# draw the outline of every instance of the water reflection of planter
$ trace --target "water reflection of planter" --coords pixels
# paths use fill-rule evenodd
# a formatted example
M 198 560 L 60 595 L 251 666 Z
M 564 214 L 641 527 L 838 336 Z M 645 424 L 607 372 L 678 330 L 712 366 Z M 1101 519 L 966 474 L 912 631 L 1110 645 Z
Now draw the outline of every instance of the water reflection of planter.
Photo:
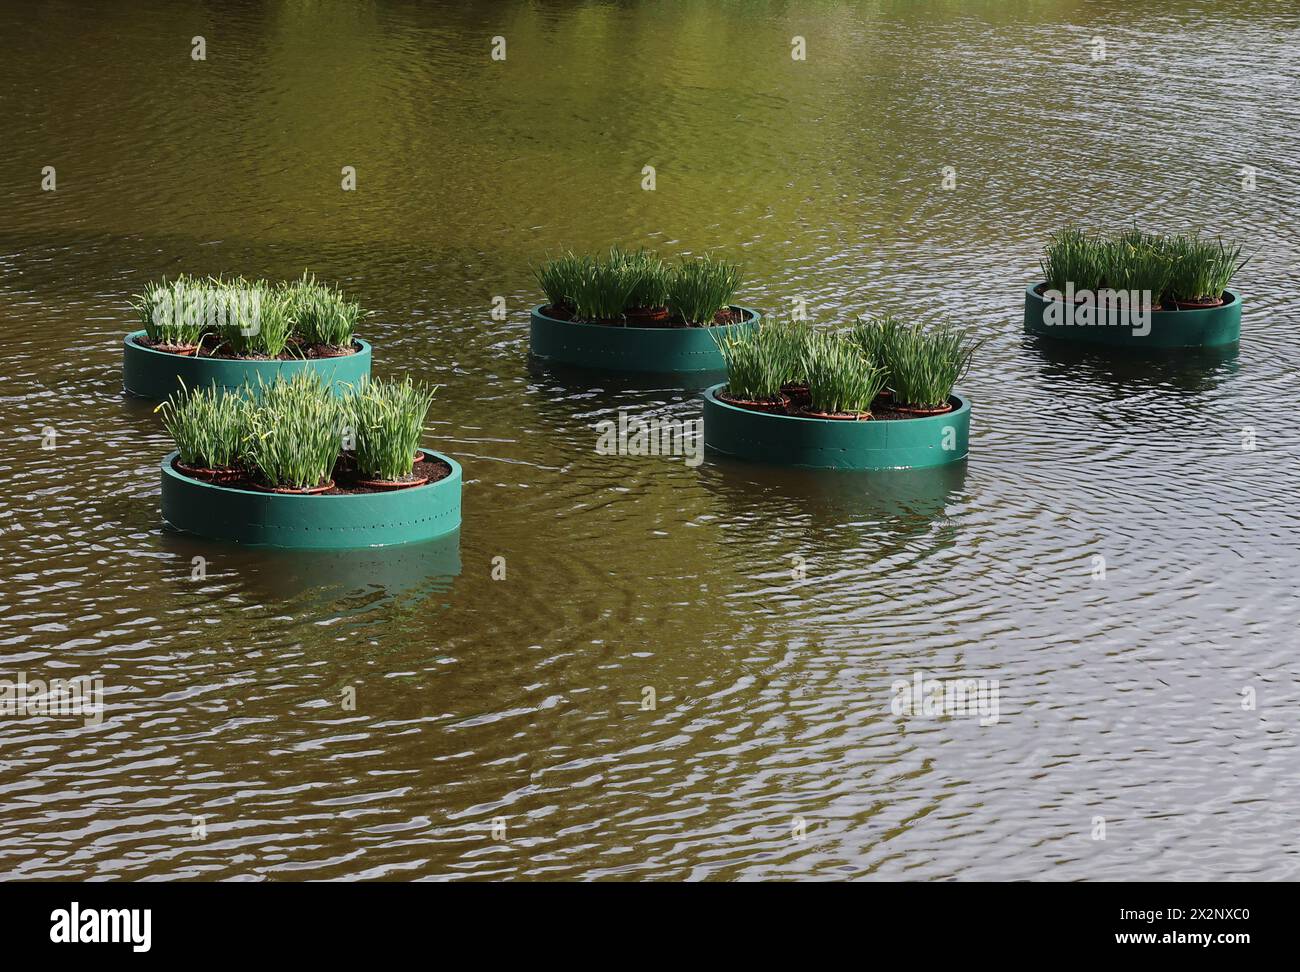
M 1145 327 L 1135 327 L 1129 314 L 1115 314 L 1123 323 L 1111 324 L 1107 322 L 1107 305 L 1094 305 L 1092 323 L 1075 323 L 1081 304 L 1070 304 L 1063 300 L 1051 301 L 1041 295 L 1044 283 L 1026 287 L 1024 330 L 1027 334 L 1064 341 L 1142 350 L 1217 347 L 1237 343 L 1240 336 L 1241 294 L 1233 289 L 1225 290 L 1223 305 L 1193 309 L 1154 310 L 1149 312 L 1150 333 L 1140 333 Z M 1053 317 L 1069 323 L 1052 323 Z
M 614 371 L 667 373 L 721 370 L 725 365 L 716 341 L 725 336 L 733 336 L 752 327 L 759 316 L 755 310 L 733 305 L 733 309 L 743 313 L 747 319 L 733 324 L 702 326 L 626 327 L 614 324 L 592 324 L 560 319 L 544 315 L 545 304 L 532 309 L 529 350 L 538 358 L 551 363 Z
M 1099 390 L 1109 396 L 1127 395 L 1149 390 L 1162 395 L 1170 390 L 1204 393 L 1220 387 L 1240 372 L 1240 345 L 1236 344 L 1147 355 L 1116 355 L 1105 347 L 1054 341 L 1033 341 L 1031 351 L 1038 359 L 1038 373 L 1053 387 L 1060 386 L 1061 392 L 1073 385 L 1088 393 Z
M 969 461 L 960 460 L 945 465 L 919 469 L 881 470 L 842 470 L 827 476 L 824 470 L 758 463 L 716 454 L 700 470 L 700 485 L 724 502 L 728 509 L 747 516 L 746 523 L 735 522 L 735 530 L 759 529 L 760 524 L 799 522 L 833 532 L 854 521 L 895 521 L 904 532 L 910 532 L 920 523 L 927 525 L 945 514 L 948 504 L 960 497 L 965 487 Z
M 231 593 L 260 603 L 294 600 L 293 610 L 300 611 L 313 604 L 328 605 L 334 613 L 365 614 L 377 606 L 370 596 L 357 600 L 351 595 L 380 593 L 388 599 L 414 594 L 423 599 L 450 589 L 462 570 L 459 547 L 459 529 L 430 541 L 388 547 L 340 549 L 302 549 L 225 545 L 216 571 L 228 576 Z M 213 558 L 213 540 L 164 529 L 160 539 L 161 546 L 175 557 L 178 568 L 190 573 L 195 557 Z
M 955 393 L 950 397 L 954 410 L 939 415 L 902 419 L 847 421 L 775 414 L 750 410 L 728 404 L 716 396 L 723 383 L 709 388 L 704 395 L 704 435 L 706 447 L 724 454 L 750 460 L 805 467 L 873 470 L 935 467 L 955 462 L 968 456 L 970 401 Z
M 422 450 L 427 458 L 446 463 L 451 472 L 441 479 L 420 486 L 388 491 L 320 495 L 280 494 L 215 484 L 186 476 L 174 469 L 175 451 L 162 461 L 162 517 L 175 529 L 200 536 L 266 546 L 327 549 L 396 545 L 434 539 L 457 530 L 460 524 L 462 471 L 452 458 L 430 450 Z
M 344 384 L 355 384 L 371 373 L 371 345 L 358 337 L 352 340 L 359 349 L 352 354 L 312 358 L 254 359 L 199 357 L 155 350 L 137 342 L 146 333 L 142 330 L 127 335 L 124 341 L 123 383 L 127 393 L 148 399 L 165 399 L 180 387 L 180 380 L 189 388 L 206 387 L 214 383 L 219 387 L 235 389 L 247 384 L 255 389 L 260 382 L 270 384 L 280 377 L 289 378 L 299 371 L 314 371 L 337 391 Z

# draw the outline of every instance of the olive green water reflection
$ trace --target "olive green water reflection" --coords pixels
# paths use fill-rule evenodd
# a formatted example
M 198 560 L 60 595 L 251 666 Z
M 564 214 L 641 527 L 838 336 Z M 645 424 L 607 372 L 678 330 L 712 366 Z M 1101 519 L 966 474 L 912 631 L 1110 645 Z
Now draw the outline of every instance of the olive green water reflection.
M 899 3 L 416 4 L 50 4 L 0 10 L 0 302 L 7 445 L 0 455 L 0 672 L 103 676 L 108 710 L 100 729 L 65 716 L 6 716 L 0 724 L 0 873 L 7 877 L 402 878 L 1295 878 L 1296 549 L 1293 309 L 1299 112 L 1291 98 L 1300 15 L 1277 3 Z M 157 464 L 166 444 L 152 407 L 120 396 L 120 346 L 129 296 L 152 277 L 181 270 L 295 277 L 307 266 L 375 309 L 366 326 L 379 374 L 415 373 L 443 385 L 427 443 L 457 456 L 465 470 L 464 527 L 453 549 L 302 559 L 193 542 L 159 529 Z M 939 473 L 859 479 L 709 461 L 597 456 L 595 423 L 618 414 L 696 418 L 698 388 L 540 369 L 526 358 L 532 263 L 550 251 L 620 243 L 732 255 L 747 265 L 743 304 L 783 311 L 798 297 L 824 321 L 871 309 L 957 318 L 989 338 L 965 388 L 974 400 L 970 461 Z M 1038 345 L 1020 335 L 1021 301 L 1044 235 L 1070 218 L 1115 225 L 1135 218 L 1160 229 L 1220 228 L 1257 251 L 1239 281 L 1246 298 L 1241 349 L 1213 359 L 1126 364 Z M 999 679 L 1000 722 L 896 717 L 890 684 L 918 673 Z M 356 166 L 357 192 L 339 190 L 344 165 Z M 57 190 L 40 192 L 42 166 L 56 167 Z M 190 60 L 192 36 L 207 38 L 207 61 Z M 791 61 L 792 36 L 807 38 L 808 60 Z M 490 320 L 493 297 L 505 297 L 510 319 Z M 507 61 L 488 58 L 496 35 L 507 38 Z M 1090 839 L 1096 815 L 1108 819 L 1107 841 Z M 1256 167 L 1256 190 L 1241 190 L 1242 166 Z M 190 839 L 193 816 L 206 818 L 207 840 Z

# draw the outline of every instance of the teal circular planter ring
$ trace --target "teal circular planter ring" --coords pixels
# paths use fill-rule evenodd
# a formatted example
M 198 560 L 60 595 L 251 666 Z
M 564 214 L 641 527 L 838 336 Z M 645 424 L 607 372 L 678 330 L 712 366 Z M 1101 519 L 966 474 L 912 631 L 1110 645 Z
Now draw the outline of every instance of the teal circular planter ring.
M 535 357 L 551 363 L 615 371 L 668 373 L 722 370 L 726 365 L 716 342 L 726 336 L 734 336 L 753 327 L 759 316 L 755 310 L 734 305 L 732 309 L 743 313 L 746 319 L 732 324 L 695 327 L 629 327 L 562 320 L 544 315 L 542 304 L 531 312 L 530 351 Z
M 1242 298 L 1237 290 L 1227 289 L 1225 303 L 1216 307 L 1162 310 L 1142 309 L 1136 299 L 1073 301 L 1048 299 L 1040 293 L 1043 283 L 1025 288 L 1024 333 L 1069 342 L 1138 350 L 1161 350 L 1218 347 L 1238 343 L 1240 336 Z
M 950 397 L 954 410 L 938 415 L 901 419 L 855 421 L 792 416 L 761 412 L 732 405 L 717 397 L 726 384 L 717 384 L 704 392 L 704 438 L 707 448 L 738 458 L 802 467 L 873 470 L 938 467 L 967 457 L 971 405 L 968 399 L 955 393 Z
M 185 476 L 173 467 L 177 452 L 173 451 L 161 463 L 161 502 L 163 519 L 177 530 L 199 536 L 254 545 L 296 548 L 331 549 L 395 545 L 435 539 L 459 529 L 461 518 L 462 469 L 457 462 L 444 454 L 422 449 L 426 458 L 447 462 L 452 472 L 442 479 L 419 486 L 380 492 L 332 495 L 280 494 L 214 484 Z
M 154 350 L 138 343 L 137 339 L 146 335 L 142 329 L 127 335 L 124 342 L 123 383 L 126 392 L 139 397 L 156 400 L 164 399 L 180 388 L 181 380 L 188 389 L 215 385 L 220 388 L 237 389 L 245 385 L 255 388 L 261 383 L 273 383 L 279 375 L 287 379 L 302 371 L 314 371 L 338 394 L 343 394 L 342 385 L 355 385 L 371 373 L 371 344 L 358 338 L 353 339 L 360 349 L 351 354 L 337 357 L 278 359 L 268 360 L 215 358 L 180 355 Z

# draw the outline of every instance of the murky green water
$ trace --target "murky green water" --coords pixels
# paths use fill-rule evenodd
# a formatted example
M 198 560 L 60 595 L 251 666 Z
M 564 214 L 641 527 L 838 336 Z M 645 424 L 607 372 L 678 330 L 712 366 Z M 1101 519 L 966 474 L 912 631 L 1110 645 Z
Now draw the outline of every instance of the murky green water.
M 0 11 L 0 377 L 9 431 L 0 455 L 0 673 L 103 677 L 104 724 L 42 715 L 0 718 L 0 873 L 7 877 L 398 878 L 1296 878 L 1297 528 L 1295 241 L 1300 11 L 1279 2 L 1045 2 L 526 4 L 50 4 Z M 308 557 L 228 548 L 161 533 L 157 463 L 167 445 L 151 406 L 122 398 L 119 354 L 129 295 L 164 272 L 298 276 L 305 267 L 341 283 L 368 306 L 378 373 L 419 375 L 443 385 L 427 442 L 465 465 L 465 526 L 455 542 L 417 550 Z M 731 255 L 747 265 L 743 303 L 779 311 L 801 298 L 822 321 L 872 309 L 953 317 L 989 339 L 965 387 L 975 401 L 971 460 L 941 473 L 861 477 L 597 454 L 595 423 L 618 414 L 697 418 L 696 388 L 539 369 L 526 358 L 531 265 L 550 251 L 619 243 Z M 1020 335 L 1021 298 L 1046 233 L 1070 220 L 1223 230 L 1257 252 L 1239 280 L 1247 299 L 1240 351 L 1208 358 L 1126 363 L 1038 346 Z M 893 715 L 891 683 L 917 674 L 999 680 L 999 722 Z M 55 166 L 57 190 L 41 192 L 42 166 Z M 356 166 L 357 191 L 339 189 L 345 165 Z M 506 37 L 506 61 L 490 60 L 492 37 Z M 505 297 L 509 320 L 489 318 L 493 297 Z M 207 61 L 190 59 L 193 36 L 206 38 Z M 806 38 L 807 61 L 791 60 L 792 37 Z

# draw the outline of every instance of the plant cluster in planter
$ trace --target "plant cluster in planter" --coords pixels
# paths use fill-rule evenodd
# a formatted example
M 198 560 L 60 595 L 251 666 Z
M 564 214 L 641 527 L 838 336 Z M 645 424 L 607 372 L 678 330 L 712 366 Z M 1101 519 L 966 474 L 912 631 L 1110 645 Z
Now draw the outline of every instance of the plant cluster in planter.
M 178 355 L 245 360 L 278 360 L 325 358 L 354 354 L 359 348 L 354 339 L 354 330 L 363 313 L 359 304 L 348 300 L 339 290 L 306 274 L 298 281 L 275 284 L 262 280 L 212 278 L 198 279 L 182 274 L 173 279 L 150 284 L 131 301 L 145 332 L 136 339 L 145 348 Z
M 336 397 L 314 372 L 300 372 L 289 379 L 232 393 L 213 387 L 178 392 L 158 407 L 178 453 L 173 467 L 185 476 L 223 486 L 283 494 L 332 495 L 387 491 L 414 487 L 443 478 L 452 471 L 446 463 L 418 448 L 434 390 L 410 381 L 364 380 L 343 397 Z
M 541 309 L 547 317 L 561 320 L 631 327 L 698 327 L 732 324 L 746 319 L 746 313 L 731 304 L 741 280 L 740 267 L 707 255 L 670 265 L 654 253 L 643 249 L 633 252 L 614 247 L 605 257 L 569 254 L 548 261 L 534 271 L 548 303 Z
M 886 316 L 860 321 L 850 329 L 816 330 L 805 322 L 768 319 L 752 330 L 720 340 L 728 381 L 717 392 L 718 399 L 740 408 L 794 417 L 841 420 L 906 419 L 952 411 L 952 388 L 964 375 L 979 344 L 963 330 L 945 324 L 928 328 Z
M 1153 310 L 1196 310 L 1221 306 L 1228 298 L 1228 284 L 1246 263 L 1241 245 L 1191 234 L 1159 234 L 1143 232 L 1135 228 L 1112 235 L 1090 235 L 1079 227 L 1068 227 L 1051 236 L 1040 263 L 1045 281 L 1037 292 L 1074 300 L 1076 294 L 1111 292 L 1142 295 L 1143 302 Z

